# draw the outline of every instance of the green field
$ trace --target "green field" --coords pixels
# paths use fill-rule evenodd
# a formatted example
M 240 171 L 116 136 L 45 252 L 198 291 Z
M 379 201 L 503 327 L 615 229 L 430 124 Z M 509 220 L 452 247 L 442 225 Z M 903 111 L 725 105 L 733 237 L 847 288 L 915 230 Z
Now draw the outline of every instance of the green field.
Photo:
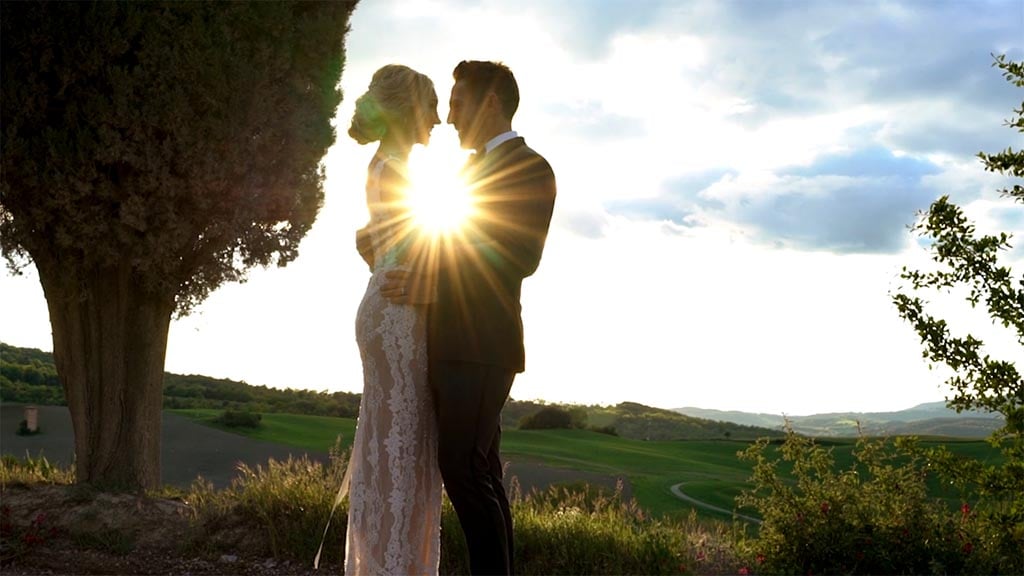
M 682 488 L 688 495 L 716 506 L 732 510 L 735 497 L 744 486 L 750 475 L 750 466 L 736 457 L 736 453 L 750 444 L 742 441 L 639 441 L 579 430 L 528 431 L 512 430 L 503 433 L 503 453 L 506 458 L 525 457 L 553 466 L 628 476 L 633 487 L 633 494 L 642 507 L 655 513 L 688 514 L 692 507 L 671 494 L 670 486 L 685 482 Z
M 241 434 L 256 439 L 299 447 L 314 451 L 327 452 L 334 444 L 340 434 L 343 449 L 349 447 L 353 440 L 356 423 L 355 419 L 289 414 L 262 414 L 261 427 L 256 429 L 229 428 L 213 421 L 224 411 L 213 409 L 181 409 L 168 411 L 183 416 L 200 423 L 226 431 Z
M 723 509 L 734 510 L 734 498 L 746 487 L 752 465 L 739 459 L 737 453 L 749 446 L 749 442 L 732 440 L 652 441 L 634 440 L 583 430 L 505 430 L 502 437 L 502 453 L 507 460 L 520 459 L 552 466 L 629 477 L 635 499 L 643 508 L 653 513 L 674 516 L 688 515 L 692 509 L 691 505 L 676 498 L 670 491 L 671 486 L 683 483 L 682 490 L 692 497 Z M 231 429 L 212 422 L 221 410 L 173 410 L 172 411 L 207 425 L 259 439 L 325 452 L 340 434 L 345 448 L 351 444 L 355 428 L 355 420 L 351 419 L 285 414 L 263 414 L 261 428 L 257 430 Z M 954 439 L 924 439 L 923 444 L 946 444 L 954 453 L 983 460 L 999 457 L 985 441 Z M 820 444 L 832 448 L 837 467 L 848 468 L 853 460 L 851 453 L 855 443 L 854 439 L 823 439 Z M 725 519 L 723 514 L 697 509 L 700 514 Z M 741 513 L 752 514 L 751 510 L 737 510 Z

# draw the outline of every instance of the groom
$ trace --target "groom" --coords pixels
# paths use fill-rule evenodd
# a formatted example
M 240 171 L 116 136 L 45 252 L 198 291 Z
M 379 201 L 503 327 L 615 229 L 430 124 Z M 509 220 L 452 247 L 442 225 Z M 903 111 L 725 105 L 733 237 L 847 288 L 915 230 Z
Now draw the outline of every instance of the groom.
M 419 287 L 436 283 L 436 296 L 428 306 L 428 342 L 429 376 L 439 427 L 439 463 L 445 487 L 466 536 L 472 574 L 511 574 L 513 570 L 513 542 L 512 519 L 502 480 L 500 414 L 516 374 L 524 370 L 524 350 L 520 300 L 522 280 L 537 269 L 546 239 L 556 194 L 555 175 L 546 160 L 526 145 L 510 125 L 519 103 L 518 85 L 510 69 L 499 62 L 463 61 L 456 66 L 447 122 L 455 126 L 462 148 L 475 150 L 464 171 L 473 195 L 475 212 L 460 234 L 441 239 L 432 263 L 408 273 L 394 271 L 381 293 L 397 303 L 427 300 Z

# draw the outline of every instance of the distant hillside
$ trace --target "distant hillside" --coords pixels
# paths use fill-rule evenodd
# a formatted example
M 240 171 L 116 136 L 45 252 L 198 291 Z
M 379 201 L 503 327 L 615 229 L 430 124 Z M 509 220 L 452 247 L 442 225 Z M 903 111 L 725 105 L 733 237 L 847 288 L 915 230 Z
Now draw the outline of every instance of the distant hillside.
M 750 440 L 765 437 L 782 437 L 781 430 L 739 424 L 689 416 L 673 411 L 630 402 L 624 402 L 614 406 L 587 406 L 548 404 L 526 401 L 510 401 L 502 412 L 502 425 L 507 429 L 516 428 L 523 418 L 536 413 L 545 407 L 558 406 L 570 412 L 584 414 L 583 421 L 584 427 L 608 432 L 613 431 L 616 435 L 626 438 L 642 440 L 702 440 L 717 439 Z
M 716 421 L 705 418 L 683 415 L 671 410 L 656 408 L 630 402 L 624 402 L 610 408 L 594 409 L 591 413 L 595 424 L 602 425 L 604 419 L 611 418 L 610 424 L 621 437 L 649 440 L 702 439 L 720 439 L 751 440 L 762 437 L 782 437 L 780 430 L 725 421 Z
M 219 379 L 198 375 L 182 375 L 164 372 L 163 404 L 165 408 L 192 408 L 243 409 L 255 411 L 355 418 L 358 413 L 360 395 L 352 393 L 270 388 L 227 379 Z M 0 343 L 0 401 L 46 405 L 66 405 L 64 394 L 58 378 L 51 353 L 29 348 L 20 348 Z
M 834 436 L 845 437 L 858 435 L 858 425 L 863 433 L 869 435 L 936 435 L 977 438 L 986 436 L 1004 424 L 1001 415 L 977 411 L 958 413 L 940 401 L 920 404 L 909 409 L 891 412 L 845 413 L 828 413 L 803 416 L 787 416 L 796 432 L 814 436 Z M 674 409 L 680 414 L 747 425 L 762 426 L 777 430 L 784 427 L 784 416 L 776 414 L 739 412 L 685 407 Z
M 164 374 L 164 408 L 188 408 L 241 409 L 264 413 L 285 413 L 356 418 L 361 394 L 356 393 L 267 388 L 227 379 L 217 379 L 199 375 Z M 610 407 L 558 405 L 576 415 L 576 419 L 583 427 L 611 432 L 623 437 L 642 440 L 723 439 L 743 440 L 769 436 L 781 436 L 780 430 L 688 416 L 671 411 L 629 402 Z M 35 349 L 13 347 L 0 342 L 0 401 L 49 405 L 64 405 L 65 401 L 51 354 Z M 517 428 L 522 419 L 552 405 L 539 402 L 509 400 L 502 413 L 502 425 L 508 429 Z

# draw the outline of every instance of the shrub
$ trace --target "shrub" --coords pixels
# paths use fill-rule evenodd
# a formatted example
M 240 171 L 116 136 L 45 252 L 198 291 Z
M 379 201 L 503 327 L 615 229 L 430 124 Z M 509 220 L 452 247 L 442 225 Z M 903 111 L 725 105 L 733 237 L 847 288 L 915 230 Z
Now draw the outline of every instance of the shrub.
M 854 452 L 854 462 L 849 470 L 835 470 L 832 452 L 790 431 L 777 452 L 763 439 L 739 454 L 741 459 L 754 461 L 753 489 L 744 491 L 737 499 L 738 505 L 755 507 L 764 519 L 757 538 L 738 542 L 752 567 L 765 574 L 809 574 L 832 573 L 857 574 L 917 574 L 958 573 L 964 570 L 970 548 L 963 545 L 966 534 L 956 515 L 940 500 L 927 496 L 927 462 L 912 450 L 913 440 L 897 439 L 894 445 L 887 441 L 860 439 Z M 791 468 L 791 480 L 784 477 L 784 468 Z
M 41 429 L 37 427 L 35 430 L 29 429 L 27 420 L 22 420 L 19 425 L 19 429 L 17 430 L 17 434 L 21 436 L 27 436 L 36 435 L 41 433 Z
M 606 425 L 604 426 L 590 426 L 589 430 L 599 433 L 614 436 L 619 436 L 614 425 Z
M 698 522 L 694 513 L 687 521 L 651 518 L 632 501 L 623 501 L 620 488 L 611 494 L 601 490 L 594 491 L 589 485 L 556 486 L 521 498 L 514 477 L 510 494 L 515 533 L 514 552 L 515 571 L 522 575 L 579 574 L 682 574 L 689 573 L 736 574 L 741 565 L 732 545 L 733 535 L 718 522 L 710 528 Z M 445 498 L 442 513 L 441 574 L 469 574 L 463 533 L 450 503 Z
M 50 520 L 46 514 L 41 513 L 36 515 L 28 526 L 17 526 L 11 519 L 11 509 L 6 503 L 0 506 L 0 565 L 4 565 L 13 560 L 28 553 L 33 549 L 47 543 L 60 533 L 59 529 Z
M 269 553 L 276 558 L 287 558 L 303 563 L 311 563 L 319 547 L 337 491 L 342 481 L 347 461 L 340 449 L 340 439 L 331 451 L 329 464 L 325 466 L 304 456 L 298 459 L 290 458 L 282 462 L 270 459 L 266 467 L 240 464 L 239 475 L 226 490 L 217 491 L 207 480 L 197 479 L 186 498 L 193 506 L 195 532 L 192 537 L 194 546 L 211 546 L 215 548 L 233 549 L 245 545 L 255 548 L 255 552 Z M 322 563 L 340 562 L 343 548 L 337 544 L 345 541 L 346 511 L 343 504 L 334 516 L 324 542 Z M 259 531 L 259 537 L 253 538 L 253 527 Z
M 227 409 L 221 415 L 213 421 L 234 428 L 259 428 L 261 425 L 261 414 L 252 412 L 240 410 L 235 410 Z
M 524 430 L 539 429 L 569 429 L 573 427 L 573 419 L 572 415 L 568 410 L 555 406 L 547 406 L 537 412 L 522 418 L 519 424 L 519 428 Z

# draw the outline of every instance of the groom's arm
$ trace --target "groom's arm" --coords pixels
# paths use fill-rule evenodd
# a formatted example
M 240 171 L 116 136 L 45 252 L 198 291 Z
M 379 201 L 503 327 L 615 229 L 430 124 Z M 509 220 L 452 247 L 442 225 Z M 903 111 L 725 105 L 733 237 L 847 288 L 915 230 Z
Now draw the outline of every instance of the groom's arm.
M 524 278 L 534 273 L 539 265 L 550 224 L 556 193 L 555 176 L 549 164 L 540 156 L 534 153 L 511 170 L 503 181 L 495 186 L 495 194 L 491 195 L 489 206 L 482 206 L 484 215 L 481 219 L 481 236 L 489 241 L 478 247 L 478 257 L 488 261 L 494 268 L 512 276 Z

